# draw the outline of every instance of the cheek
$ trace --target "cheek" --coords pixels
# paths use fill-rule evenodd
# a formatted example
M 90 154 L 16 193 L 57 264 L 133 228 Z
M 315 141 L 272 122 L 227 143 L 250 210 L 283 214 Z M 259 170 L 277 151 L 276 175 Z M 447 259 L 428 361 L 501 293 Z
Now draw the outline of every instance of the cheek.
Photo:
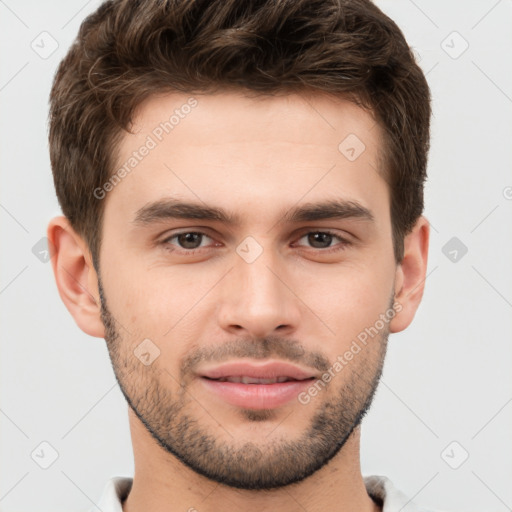
M 345 346 L 366 328 L 372 326 L 389 307 L 392 291 L 393 275 L 381 268 L 380 272 L 375 269 L 375 267 L 339 267 L 327 276 L 323 276 L 319 273 L 315 274 L 315 279 L 308 278 L 307 286 L 298 294 L 304 302 L 315 313 L 310 315 L 314 325 L 323 324 L 322 331 L 327 339 L 331 338 L 336 339 L 339 346 Z
M 215 302 L 215 293 L 211 292 L 219 278 L 214 271 L 202 272 L 199 276 L 191 267 L 177 266 L 173 268 L 162 266 L 151 268 L 134 261 L 131 263 L 126 261 L 110 273 L 108 287 L 108 306 L 113 314 L 131 334 L 131 338 L 138 339 L 150 338 L 161 348 L 171 341 L 175 344 L 185 343 L 185 339 L 194 338 L 198 334 L 191 331 L 198 330 L 204 323 L 205 317 L 210 317 L 212 312 L 208 307 Z

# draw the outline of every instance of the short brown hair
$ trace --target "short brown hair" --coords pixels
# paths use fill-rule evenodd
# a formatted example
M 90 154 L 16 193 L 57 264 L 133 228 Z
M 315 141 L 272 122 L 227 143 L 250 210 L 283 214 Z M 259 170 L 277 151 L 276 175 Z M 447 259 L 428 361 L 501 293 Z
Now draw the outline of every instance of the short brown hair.
M 158 92 L 211 93 L 233 88 L 265 95 L 313 90 L 346 98 L 369 110 L 382 128 L 385 176 L 390 188 L 394 252 L 397 263 L 403 259 L 403 240 L 423 211 L 423 187 L 426 175 L 431 110 L 429 87 L 401 31 L 395 23 L 368 0 L 112 0 L 104 3 L 82 23 L 78 36 L 57 70 L 50 96 L 50 154 L 56 192 L 63 213 L 87 243 L 98 270 L 104 201 L 97 199 L 92 192 L 108 180 L 114 169 L 117 145 L 124 130 L 128 130 L 136 107 L 149 96 Z

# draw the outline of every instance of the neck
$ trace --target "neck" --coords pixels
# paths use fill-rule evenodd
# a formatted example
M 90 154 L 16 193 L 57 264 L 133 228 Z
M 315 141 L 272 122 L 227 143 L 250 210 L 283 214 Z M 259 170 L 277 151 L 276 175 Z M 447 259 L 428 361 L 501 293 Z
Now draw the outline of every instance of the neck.
M 131 491 L 123 504 L 123 512 L 136 512 L 142 510 L 149 512 L 197 511 L 204 512 L 238 512 L 242 510 L 249 512 L 269 512 L 277 509 L 281 512 L 295 512 L 302 509 L 311 512 L 330 510 L 345 512 L 356 510 L 360 512 L 380 512 L 380 509 L 367 494 L 360 468 L 360 456 L 359 452 L 360 428 L 354 430 L 340 452 L 325 466 L 309 477 L 297 483 L 285 487 L 268 490 L 244 490 L 229 487 L 210 480 L 196 473 L 158 445 L 130 409 L 130 425 L 134 452 L 135 470 Z

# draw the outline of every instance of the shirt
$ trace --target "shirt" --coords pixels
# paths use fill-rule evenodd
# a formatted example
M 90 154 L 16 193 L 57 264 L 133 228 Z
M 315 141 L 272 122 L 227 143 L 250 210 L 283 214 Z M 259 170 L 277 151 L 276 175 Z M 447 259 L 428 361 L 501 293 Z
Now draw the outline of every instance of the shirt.
M 436 512 L 432 510 L 424 508 L 414 504 L 407 496 L 397 489 L 387 477 L 373 475 L 363 477 L 366 488 L 369 495 L 382 508 L 382 512 L 426 512 Z M 91 508 L 87 512 L 97 512 L 98 508 L 102 512 L 122 512 L 122 503 L 128 495 L 132 486 L 133 478 L 129 477 L 121 477 L 117 476 L 108 480 L 104 488 L 98 505 Z

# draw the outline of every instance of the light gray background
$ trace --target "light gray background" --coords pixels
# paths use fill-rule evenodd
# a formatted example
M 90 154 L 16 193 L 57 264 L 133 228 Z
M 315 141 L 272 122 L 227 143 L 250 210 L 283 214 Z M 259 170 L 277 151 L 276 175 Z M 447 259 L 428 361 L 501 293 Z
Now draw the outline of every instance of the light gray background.
M 512 172 L 512 65 L 512 1 L 379 0 L 377 4 L 398 23 L 416 52 L 432 89 L 434 115 L 425 213 L 432 226 L 428 272 L 424 298 L 413 324 L 403 333 L 392 335 L 384 375 L 374 404 L 362 427 L 362 474 L 386 474 L 404 492 L 425 506 L 454 511 L 483 510 L 504 511 L 512 507 L 512 383 L 510 338 L 512 311 Z M 85 510 L 97 502 L 108 477 L 134 474 L 126 405 L 113 374 L 104 341 L 82 334 L 59 299 L 49 263 L 42 263 L 31 250 L 45 234 L 47 221 L 59 211 L 53 188 L 47 148 L 47 100 L 53 75 L 84 17 L 99 5 L 99 1 L 61 0 L 55 2 L 0 0 L 1 193 L 0 198 L 1 254 L 0 296 L 1 310 L 1 454 L 0 509 L 4 511 L 51 511 Z M 49 462 L 50 450 L 43 445 L 44 457 L 30 456 L 46 440 L 60 455 L 48 469 L 43 469 L 34 461 Z M 455 236 L 469 249 L 454 262 L 451 245 L 442 249 Z M 53 43 L 45 31 L 59 44 L 56 51 L 48 56 Z M 462 461 L 467 451 L 469 458 L 457 469 L 451 469 Z

